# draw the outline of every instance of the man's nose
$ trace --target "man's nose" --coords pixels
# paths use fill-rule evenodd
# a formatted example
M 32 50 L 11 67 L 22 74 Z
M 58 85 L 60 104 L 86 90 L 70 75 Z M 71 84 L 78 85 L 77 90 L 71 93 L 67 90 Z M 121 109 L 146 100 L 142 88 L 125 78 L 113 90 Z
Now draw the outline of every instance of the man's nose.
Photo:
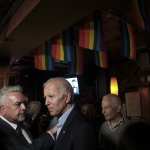
M 105 112 L 104 108 L 103 110 L 102 108 L 102 114 L 106 113 Z
M 46 107 L 49 103 L 49 101 L 46 97 L 45 102 Z
M 21 103 L 21 109 L 25 110 L 26 108 L 25 104 L 23 103 Z

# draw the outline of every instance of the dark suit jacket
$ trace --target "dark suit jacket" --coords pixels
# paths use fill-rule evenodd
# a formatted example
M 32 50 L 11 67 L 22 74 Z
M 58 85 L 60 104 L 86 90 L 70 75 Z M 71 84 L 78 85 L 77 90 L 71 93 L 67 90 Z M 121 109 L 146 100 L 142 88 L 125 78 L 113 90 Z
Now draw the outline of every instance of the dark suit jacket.
M 32 144 L 26 143 L 28 142 L 24 139 L 22 139 L 10 125 L 0 118 L 0 149 L 3 150 L 49 150 L 51 149 L 53 145 L 53 141 L 51 137 L 47 134 L 44 134 L 39 138 L 35 140 L 34 140 Z
M 93 127 L 89 125 L 89 123 L 85 121 L 85 120 L 79 112 L 76 107 L 75 107 L 69 115 L 58 137 L 53 150 L 95 150 L 96 148 L 97 142 Z

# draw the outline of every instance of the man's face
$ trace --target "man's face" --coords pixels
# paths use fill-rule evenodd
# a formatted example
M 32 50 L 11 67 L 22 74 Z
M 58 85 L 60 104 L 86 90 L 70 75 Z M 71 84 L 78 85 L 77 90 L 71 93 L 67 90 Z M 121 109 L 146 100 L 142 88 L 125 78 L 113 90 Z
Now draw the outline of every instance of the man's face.
M 67 96 L 67 95 L 63 93 L 63 91 L 57 88 L 58 86 L 57 84 L 59 83 L 54 84 L 56 83 L 49 83 L 44 89 L 45 104 L 47 107 L 51 116 L 57 116 L 62 114 L 65 110 L 67 106 L 68 101 Z
M 25 112 L 26 108 L 25 104 L 27 101 L 27 99 L 22 93 L 18 92 L 12 92 L 8 94 L 7 97 L 6 104 L 5 102 L 4 109 L 4 117 L 10 121 L 16 123 L 24 120 L 25 118 Z
M 111 100 L 108 100 L 105 96 L 102 101 L 102 112 L 105 118 L 105 120 L 109 121 L 115 119 L 115 118 L 117 114 L 117 109 L 115 109 L 111 103 Z

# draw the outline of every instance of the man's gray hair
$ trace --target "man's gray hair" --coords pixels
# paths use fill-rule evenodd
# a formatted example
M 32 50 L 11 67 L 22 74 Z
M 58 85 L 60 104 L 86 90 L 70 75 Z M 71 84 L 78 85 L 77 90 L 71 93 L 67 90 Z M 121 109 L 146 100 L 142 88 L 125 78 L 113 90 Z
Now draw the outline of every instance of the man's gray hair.
M 21 92 L 22 93 L 23 92 L 23 88 L 19 85 L 14 85 L 16 86 L 6 86 L 0 89 L 0 105 L 3 105 L 5 102 L 6 97 L 9 93 L 14 92 Z
M 64 92 L 67 92 L 71 94 L 71 98 L 70 103 L 74 102 L 73 101 L 74 96 L 74 92 L 72 86 L 71 85 L 65 78 L 61 77 L 53 77 L 55 78 L 51 78 L 46 81 L 43 85 L 43 87 L 46 87 L 49 83 L 54 82 L 60 82 L 59 87 L 61 90 L 64 90 Z
M 117 107 L 122 105 L 122 101 L 121 101 L 120 97 L 114 94 L 108 94 L 103 97 L 105 97 L 109 98 L 107 100 L 109 99 L 110 103 L 111 103 L 112 107 Z

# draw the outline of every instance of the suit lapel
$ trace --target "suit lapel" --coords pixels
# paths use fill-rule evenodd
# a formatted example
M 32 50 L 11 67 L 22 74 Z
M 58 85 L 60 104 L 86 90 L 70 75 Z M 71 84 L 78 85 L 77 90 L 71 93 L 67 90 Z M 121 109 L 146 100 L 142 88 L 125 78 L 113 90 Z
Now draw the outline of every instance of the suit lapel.
M 6 131 L 10 133 L 16 134 L 16 132 L 11 125 L 10 125 L 2 119 L 0 117 L 0 127 Z
M 10 134 L 8 135 L 12 135 L 21 141 L 25 144 L 28 144 L 27 139 L 26 141 L 25 137 L 20 137 L 17 133 L 13 128 L 13 127 L 6 122 L 2 119 L 0 117 L 0 128 L 8 133 Z M 28 133 L 24 127 L 23 129 Z M 28 136 L 32 139 L 30 135 Z
M 60 142 L 67 133 L 70 126 L 72 122 L 74 117 L 76 114 L 76 109 L 77 109 L 75 106 L 69 115 L 61 130 L 58 136 L 56 143 Z

